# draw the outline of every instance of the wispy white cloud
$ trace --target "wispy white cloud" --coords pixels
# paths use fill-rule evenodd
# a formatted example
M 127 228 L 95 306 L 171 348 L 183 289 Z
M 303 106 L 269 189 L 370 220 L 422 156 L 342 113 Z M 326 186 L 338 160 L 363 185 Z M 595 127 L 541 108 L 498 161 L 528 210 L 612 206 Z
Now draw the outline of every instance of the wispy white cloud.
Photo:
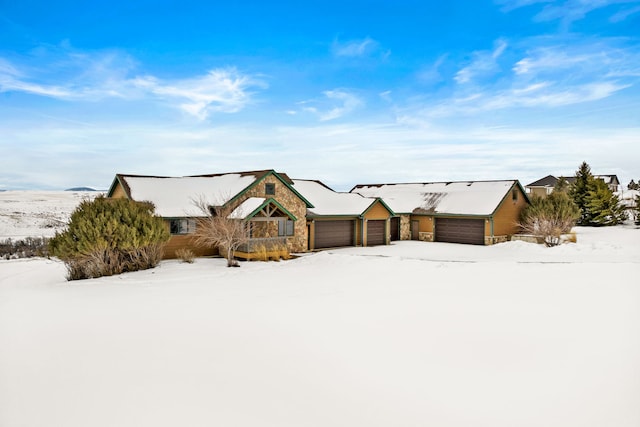
M 478 116 L 500 110 L 510 110 L 516 108 L 554 108 L 597 101 L 611 96 L 631 86 L 627 84 L 623 84 L 613 81 L 602 81 L 572 85 L 558 85 L 551 82 L 541 82 L 527 86 L 517 87 L 496 91 L 477 92 L 465 97 L 455 97 L 444 100 L 437 104 L 423 108 L 419 114 L 432 119 L 461 116 Z
M 490 51 L 477 51 L 473 53 L 473 59 L 471 63 L 459 70 L 454 77 L 457 83 L 462 84 L 470 83 L 477 77 L 492 74 L 499 70 L 497 60 L 503 53 L 507 47 L 506 41 L 500 39 L 495 42 L 494 50 Z
M 205 75 L 200 77 L 171 81 L 162 81 L 154 77 L 148 76 L 134 79 L 133 82 L 136 87 L 165 99 L 188 101 L 179 103 L 180 108 L 187 113 L 203 120 L 207 118 L 211 112 L 235 113 L 243 109 L 251 100 L 250 87 L 264 87 L 264 83 L 250 76 L 241 74 L 233 68 L 211 70 Z
M 440 71 L 441 67 L 448 58 L 448 54 L 444 54 L 439 56 L 435 62 L 424 67 L 417 73 L 416 77 L 418 81 L 424 84 L 431 84 L 440 82 L 444 79 Z
M 266 87 L 265 83 L 256 77 L 242 73 L 233 67 L 213 69 L 201 76 L 179 79 L 165 80 L 151 75 L 135 76 L 135 61 L 128 56 L 110 52 L 94 54 L 71 52 L 52 62 L 49 72 L 30 73 L 28 67 L 22 68 L 0 57 L 0 92 L 20 92 L 70 101 L 96 101 L 106 98 L 146 100 L 161 99 L 165 102 L 200 120 L 205 120 L 212 112 L 234 113 L 241 110 L 252 101 L 253 89 Z M 62 68 L 63 76 L 58 76 L 56 67 Z
M 556 0 L 495 0 L 495 3 L 502 6 L 501 11 L 507 12 L 523 7 L 529 6 L 534 4 L 543 3 L 550 3 Z
M 334 40 L 331 47 L 332 54 L 337 57 L 342 57 L 353 58 L 370 56 L 376 54 L 382 54 L 383 57 L 387 56 L 391 53 L 388 50 L 383 52 L 380 43 L 370 37 L 366 37 L 363 39 L 357 39 L 345 41 Z
M 324 98 L 315 100 L 303 101 L 297 104 L 302 105 L 302 110 L 317 115 L 320 121 L 328 121 L 340 118 L 352 112 L 364 104 L 362 100 L 356 95 L 343 89 L 336 89 L 323 92 Z
M 559 20 L 563 26 L 568 26 L 573 22 L 581 20 L 585 18 L 587 14 L 593 11 L 614 6 L 618 7 L 617 11 L 610 17 L 610 22 L 619 22 L 626 19 L 629 16 L 640 11 L 639 7 L 623 7 L 630 5 L 640 5 L 640 0 L 559 0 L 555 1 L 549 0 L 496 0 L 497 4 L 502 5 L 503 12 L 509 12 L 516 9 L 537 4 L 544 4 L 543 8 L 534 17 L 534 21 L 545 22 Z
M 351 112 L 362 105 L 362 101 L 356 95 L 340 90 L 333 90 L 331 91 L 325 91 L 324 94 L 328 99 L 332 100 L 339 101 L 340 105 L 336 106 L 327 112 L 320 114 L 320 120 L 325 121 L 332 120 L 343 116 Z
M 592 81 L 607 78 L 625 78 L 634 84 L 638 82 L 629 79 L 640 75 L 640 53 L 636 48 L 620 46 L 615 40 L 605 40 L 591 40 L 581 43 L 573 43 L 569 45 L 560 45 L 537 47 L 528 51 L 525 56 L 514 64 L 512 69 L 516 76 L 523 79 L 550 78 L 558 81 L 571 79 L 573 81 Z
M 636 6 L 628 9 L 623 9 L 619 11 L 610 17 L 610 22 L 615 23 L 621 22 L 625 20 L 630 16 L 632 15 L 640 12 L 640 6 Z

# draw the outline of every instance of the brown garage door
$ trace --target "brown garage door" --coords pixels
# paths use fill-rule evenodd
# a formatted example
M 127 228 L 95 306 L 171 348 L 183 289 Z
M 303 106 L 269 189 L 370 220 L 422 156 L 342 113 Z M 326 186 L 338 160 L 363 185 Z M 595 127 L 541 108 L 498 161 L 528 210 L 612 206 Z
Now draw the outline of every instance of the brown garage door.
M 484 245 L 484 220 L 480 219 L 439 218 L 436 221 L 435 240 L 438 242 L 445 242 Z
M 354 244 L 354 220 L 335 220 L 333 221 L 315 221 L 315 249 L 334 247 L 353 246 Z
M 367 223 L 367 246 L 381 245 L 385 245 L 385 220 L 368 220 Z
M 391 241 L 395 241 L 400 240 L 400 219 L 399 217 L 395 217 L 390 219 L 390 239 Z

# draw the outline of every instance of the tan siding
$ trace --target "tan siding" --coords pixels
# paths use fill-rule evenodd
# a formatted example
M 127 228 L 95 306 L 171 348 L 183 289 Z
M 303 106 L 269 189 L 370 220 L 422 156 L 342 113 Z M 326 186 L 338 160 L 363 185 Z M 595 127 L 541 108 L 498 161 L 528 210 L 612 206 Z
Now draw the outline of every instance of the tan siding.
M 386 219 L 390 217 L 390 213 L 384 206 L 380 201 L 376 201 L 374 205 L 367 211 L 365 215 L 364 214 L 365 219 L 369 220 Z
M 433 231 L 433 226 L 434 224 L 433 217 L 429 216 L 419 215 L 415 215 L 411 217 L 411 220 L 420 222 L 419 223 L 419 232 L 427 232 L 432 233 Z
M 114 198 L 127 198 L 126 191 L 125 193 L 124 189 L 120 183 L 121 182 L 117 182 L 111 197 Z
M 507 195 L 498 209 L 494 216 L 494 236 L 510 235 L 515 234 L 519 231 L 519 227 L 517 223 L 521 212 L 527 205 L 527 202 L 524 195 L 517 185 L 512 188 L 516 191 L 518 196 L 516 201 L 512 200 L 512 195 L 511 190 Z
M 535 188 L 530 188 L 530 196 L 533 197 L 543 197 L 541 198 L 547 197 L 547 189 L 545 188 L 537 188 L 533 187 Z
M 195 245 L 194 239 L 193 235 L 173 235 L 164 248 L 164 259 L 171 259 L 176 258 L 176 251 L 183 248 L 189 249 L 197 256 L 210 256 L 219 254 L 217 248 L 208 248 Z
M 217 248 L 209 248 L 196 245 L 194 234 L 188 234 L 186 235 L 172 235 L 164 248 L 164 252 L 163 259 L 171 259 L 176 258 L 176 251 L 180 249 L 189 249 L 197 256 L 210 256 L 219 254 Z M 165 219 L 165 224 L 168 230 L 169 228 L 169 221 Z

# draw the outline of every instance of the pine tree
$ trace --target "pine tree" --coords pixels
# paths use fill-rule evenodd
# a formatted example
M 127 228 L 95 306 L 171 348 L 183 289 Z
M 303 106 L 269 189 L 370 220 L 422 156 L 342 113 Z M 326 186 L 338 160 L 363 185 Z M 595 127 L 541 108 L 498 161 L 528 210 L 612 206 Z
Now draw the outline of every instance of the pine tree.
M 553 192 L 557 192 L 568 193 L 570 190 L 570 185 L 566 178 L 562 177 L 560 177 L 554 186 L 553 191 Z
M 588 193 L 595 179 L 591 173 L 590 167 L 587 163 L 583 161 L 576 173 L 575 177 L 575 181 L 569 192 L 569 194 L 580 211 L 581 213 L 578 223 L 580 225 L 589 225 L 591 222 L 590 212 L 587 208 L 587 201 Z
M 586 199 L 586 209 L 589 222 L 587 225 L 601 226 L 616 225 L 622 223 L 626 218 L 626 213 L 618 198 L 602 180 L 595 179 L 590 184 Z

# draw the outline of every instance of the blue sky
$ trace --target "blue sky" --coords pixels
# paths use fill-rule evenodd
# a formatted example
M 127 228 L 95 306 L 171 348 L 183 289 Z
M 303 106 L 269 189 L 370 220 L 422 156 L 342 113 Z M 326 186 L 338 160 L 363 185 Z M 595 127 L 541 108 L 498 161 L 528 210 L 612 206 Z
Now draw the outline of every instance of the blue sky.
M 549 174 L 571 174 L 584 159 L 596 174 L 616 173 L 624 184 L 640 178 L 640 0 L 348 1 L 297 2 L 291 1 L 160 1 L 112 2 L 0 0 L 0 189 L 60 189 L 83 185 L 106 189 L 116 173 L 184 175 L 274 168 L 296 178 L 319 179 L 342 191 L 358 183 L 506 179 L 520 179 L 523 185 Z

